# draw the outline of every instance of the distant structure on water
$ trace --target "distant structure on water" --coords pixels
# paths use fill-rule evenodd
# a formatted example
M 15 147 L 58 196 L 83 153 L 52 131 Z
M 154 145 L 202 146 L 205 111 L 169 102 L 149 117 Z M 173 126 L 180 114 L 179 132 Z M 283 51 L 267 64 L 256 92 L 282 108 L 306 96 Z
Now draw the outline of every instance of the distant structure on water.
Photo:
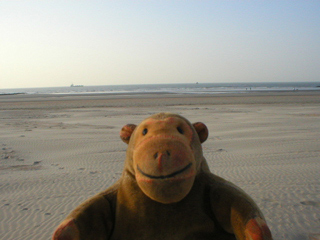
M 74 85 L 73 83 L 69 86 L 72 87 L 84 87 L 84 85 Z

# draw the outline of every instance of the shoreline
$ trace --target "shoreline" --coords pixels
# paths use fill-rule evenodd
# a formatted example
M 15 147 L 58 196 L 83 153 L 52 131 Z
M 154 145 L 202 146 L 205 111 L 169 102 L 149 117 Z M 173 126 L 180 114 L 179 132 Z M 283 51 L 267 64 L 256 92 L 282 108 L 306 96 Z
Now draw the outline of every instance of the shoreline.
M 188 105 L 222 105 L 229 104 L 233 105 L 244 104 L 295 104 L 316 103 L 320 103 L 320 91 L 275 91 L 267 92 L 263 91 L 261 92 L 235 93 L 207 94 L 191 94 L 151 93 L 113 94 L 30 94 L 8 95 L 0 95 L 0 110 L 21 109 L 25 108 L 29 109 L 66 108 L 103 107 L 134 107 L 138 105 L 142 107 L 155 106 L 167 106 L 187 104 Z

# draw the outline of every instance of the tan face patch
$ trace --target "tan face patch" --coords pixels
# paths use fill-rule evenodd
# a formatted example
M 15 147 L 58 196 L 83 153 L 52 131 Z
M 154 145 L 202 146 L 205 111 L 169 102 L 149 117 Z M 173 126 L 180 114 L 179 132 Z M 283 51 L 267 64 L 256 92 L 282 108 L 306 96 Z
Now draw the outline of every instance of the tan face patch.
M 148 119 L 143 122 L 135 129 L 133 159 L 133 166 L 138 184 L 144 193 L 151 198 L 160 202 L 177 201 L 186 196 L 192 187 L 196 172 L 196 164 L 193 150 L 191 146 L 191 142 L 193 138 L 193 132 L 191 128 L 183 119 L 176 117 L 169 117 L 164 119 Z

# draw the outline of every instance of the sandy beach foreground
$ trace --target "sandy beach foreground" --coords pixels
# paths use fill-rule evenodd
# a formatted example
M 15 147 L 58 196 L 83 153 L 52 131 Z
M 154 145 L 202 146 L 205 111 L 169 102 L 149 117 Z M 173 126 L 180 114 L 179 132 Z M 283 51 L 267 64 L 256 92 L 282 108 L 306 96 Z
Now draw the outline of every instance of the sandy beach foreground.
M 137 123 L 152 114 L 163 111 L 181 114 L 192 122 L 199 121 L 204 122 L 209 130 L 209 138 L 203 145 L 204 154 L 212 172 L 233 182 L 250 194 L 263 211 L 275 239 L 305 240 L 310 239 L 320 239 L 320 91 L 309 92 L 297 91 L 293 92 L 259 92 L 247 94 L 187 95 L 167 94 L 118 95 L 4 95 L 0 97 L 0 239 L 10 240 L 49 239 L 55 228 L 73 208 L 91 196 L 103 190 L 112 184 L 120 177 L 125 157 L 126 145 L 119 139 L 119 132 L 122 126 L 128 123 Z

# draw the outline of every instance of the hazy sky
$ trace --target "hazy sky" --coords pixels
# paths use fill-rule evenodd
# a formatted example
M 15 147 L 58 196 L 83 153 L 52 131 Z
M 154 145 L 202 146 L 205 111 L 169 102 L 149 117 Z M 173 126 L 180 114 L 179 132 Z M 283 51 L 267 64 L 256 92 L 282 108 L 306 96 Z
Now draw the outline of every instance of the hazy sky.
M 246 0 L 197 1 L 153 0 L 138 1 L 56 0 L 21 1 L 4 0 L 0 2 L 0 88 L 38 87 L 68 86 L 72 83 L 90 85 L 166 83 L 283 81 L 320 81 L 320 1 Z

